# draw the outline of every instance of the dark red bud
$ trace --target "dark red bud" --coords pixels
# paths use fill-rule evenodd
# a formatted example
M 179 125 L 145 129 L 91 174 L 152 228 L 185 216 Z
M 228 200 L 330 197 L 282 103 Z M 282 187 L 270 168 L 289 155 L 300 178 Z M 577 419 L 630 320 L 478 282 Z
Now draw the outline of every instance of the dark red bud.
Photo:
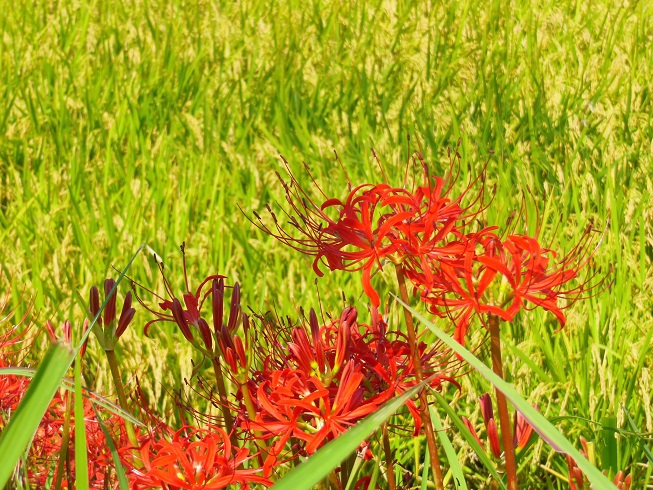
M 192 343 L 194 342 L 194 338 L 187 322 L 184 315 L 183 309 L 180 302 L 177 298 L 174 298 L 172 304 L 172 309 L 171 307 L 173 317 L 182 332 L 182 333 L 187 340 Z
M 479 397 L 480 406 L 486 427 L 490 420 L 494 419 L 491 397 L 488 393 L 485 393 Z
M 83 357 L 85 354 L 88 342 L 88 336 L 86 336 L 86 338 L 83 343 L 80 349 L 80 357 Z M 87 334 L 86 333 L 90 327 L 90 323 L 88 319 L 85 319 L 83 325 L 83 334 Z
M 115 320 L 116 314 L 116 309 L 117 287 L 108 300 L 104 310 L 104 325 L 105 327 L 111 324 Z M 105 280 L 104 284 L 105 298 L 108 298 L 111 291 L 114 287 L 115 281 L 110 278 Z
M 116 329 L 115 334 L 116 338 L 121 338 L 120 337 L 125 331 L 131 322 L 135 314 L 136 311 L 133 307 L 126 310 L 124 306 Z
M 223 324 L 222 327 L 219 337 L 221 338 L 222 344 L 226 348 L 236 349 L 235 348 L 231 335 L 226 325 Z M 224 353 L 224 348 L 223 351 Z
M 212 344 L 213 340 L 212 334 L 208 325 L 206 321 L 202 317 L 198 321 L 198 328 L 203 341 L 207 349 L 207 350 L 211 351 L 213 346 Z
M 238 373 L 238 367 L 234 352 L 231 348 L 227 348 L 225 353 L 224 351 L 224 358 L 227 364 L 233 373 L 236 374 Z
M 223 321 L 224 299 L 224 278 L 214 279 L 212 283 L 212 301 L 213 323 L 214 331 L 218 336 L 222 328 Z
M 357 311 L 355 307 L 346 307 L 343 311 L 341 315 L 340 322 L 345 323 L 349 326 L 356 322 L 357 316 Z
M 235 348 L 235 351 L 238 357 L 238 359 L 242 368 L 247 368 L 247 357 L 242 340 L 239 336 L 234 336 L 233 340 Z
M 237 328 L 238 320 L 240 312 L 240 288 L 238 283 L 235 283 L 232 294 L 231 299 L 230 311 L 228 323 L 228 328 L 231 333 Z
M 96 286 L 92 286 L 90 293 L 90 297 L 89 304 L 91 313 L 95 317 L 98 313 L 100 309 L 100 305 L 99 294 L 98 288 Z M 98 318 L 98 322 L 102 322 L 101 317 Z

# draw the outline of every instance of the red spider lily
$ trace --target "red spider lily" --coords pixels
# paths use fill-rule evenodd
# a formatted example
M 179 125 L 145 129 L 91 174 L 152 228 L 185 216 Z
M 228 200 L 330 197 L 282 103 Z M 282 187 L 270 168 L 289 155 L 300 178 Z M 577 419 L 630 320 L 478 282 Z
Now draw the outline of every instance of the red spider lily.
M 557 256 L 555 252 L 541 247 L 537 239 L 520 235 L 509 235 L 503 242 L 494 232 L 496 226 L 462 237 L 448 247 L 454 253 L 441 255 L 435 259 L 423 256 L 419 267 L 411 263 L 406 275 L 421 292 L 422 298 L 429 306 L 430 311 L 440 316 L 449 316 L 456 325 L 454 338 L 463 345 L 468 327 L 474 315 L 495 315 L 505 321 L 513 321 L 517 313 L 529 303 L 554 313 L 561 325 L 566 325 L 563 309 L 558 303 L 561 298 L 571 302 L 579 298 L 584 292 L 601 284 L 604 279 L 592 285 L 588 279 L 573 287 L 568 286 L 569 282 L 577 277 L 591 255 L 589 248 L 591 240 L 589 227 L 577 246 L 563 258 L 554 263 Z
M 57 477 L 57 461 L 61 455 L 63 428 L 67 404 L 64 395 L 56 393 L 38 427 L 31 444 L 27 465 L 30 482 L 40 488 L 45 488 L 47 480 L 54 470 L 53 479 Z M 87 441 L 88 472 L 90 488 L 103 488 L 114 480 L 106 481 L 108 469 L 112 464 L 112 458 L 104 434 L 99 425 L 91 400 L 85 398 L 84 407 L 85 430 Z M 29 379 L 21 376 L 8 375 L 0 377 L 0 429 L 8 422 L 10 415 L 14 412 L 29 386 Z M 74 454 L 74 417 L 71 416 L 70 433 L 70 445 L 68 449 L 68 468 L 64 476 L 62 486 L 66 488 L 71 487 L 75 477 Z M 103 423 L 113 435 L 125 443 L 123 420 L 118 416 L 113 415 Z
M 271 373 L 259 384 L 256 399 L 259 405 L 256 420 L 243 422 L 249 430 L 258 431 L 263 439 L 279 437 L 272 449 L 273 455 L 280 455 L 290 436 L 305 442 L 305 452 L 312 454 L 327 441 L 335 438 L 356 422 L 375 410 L 388 398 L 384 395 L 365 399 L 362 383 L 364 376 L 353 363 L 348 363 L 343 370 L 338 385 L 329 389 L 316 377 L 309 377 L 302 371 L 288 369 Z
M 247 448 L 233 448 L 226 432 L 218 427 L 203 429 L 187 426 L 171 434 L 170 441 L 164 435 L 160 436 L 151 435 L 143 438 L 139 453 L 143 467 L 135 467 L 133 460 L 133 454 L 124 450 L 125 463 L 129 470 L 129 481 L 132 489 L 149 488 L 159 488 L 167 490 L 186 489 L 216 489 L 225 488 L 238 484 L 241 488 L 248 489 L 252 483 L 270 487 L 271 481 L 263 475 L 261 469 L 242 469 L 243 464 L 252 458 Z
M 478 260 L 477 247 L 491 245 L 496 237 L 492 231 L 496 228 L 486 228 L 479 232 L 462 237 L 448 248 L 454 252 L 447 256 L 441 255 L 436 259 L 422 258 L 422 269 L 408 269 L 407 275 L 417 287 L 422 287 L 422 298 L 429 306 L 431 311 L 437 315 L 451 317 L 456 326 L 454 338 L 463 345 L 468 327 L 474 314 L 494 314 L 506 320 L 511 319 L 503 309 L 490 303 L 485 296 L 486 291 L 497 275 L 496 271 L 487 267 Z
M 362 184 L 351 190 L 344 201 L 328 197 L 318 188 L 326 200 L 320 205 L 315 203 L 292 175 L 290 185 L 282 182 L 292 211 L 286 214 L 290 224 L 300 232 L 299 238 L 287 232 L 269 207 L 274 222 L 275 232 L 265 225 L 257 213 L 258 222 L 253 223 L 262 230 L 302 253 L 315 256 L 314 269 L 319 276 L 323 275 L 319 268 L 319 262 L 325 263 L 330 270 L 362 271 L 363 289 L 375 307 L 379 306 L 380 298 L 371 284 L 371 276 L 374 269 L 381 269 L 387 259 L 397 264 L 411 257 L 438 253 L 437 248 L 445 245 L 450 235 L 458 233 L 457 228 L 462 226 L 462 220 L 470 218 L 482 211 L 483 190 L 474 203 L 481 202 L 481 209 L 471 212 L 472 206 L 463 209 L 460 204 L 464 196 L 475 181 L 458 197 L 454 199 L 447 197 L 451 187 L 445 188 L 445 179 L 438 177 L 432 178 L 421 156 L 417 154 L 423 168 L 424 182 L 413 191 L 384 184 Z
M 310 336 L 302 325 L 292 328 L 291 339 L 283 360 L 267 360 L 266 366 L 282 366 L 278 369 L 270 368 L 254 373 L 245 388 L 255 395 L 255 417 L 245 415 L 242 409 L 240 426 L 251 434 L 254 439 L 270 440 L 268 457 L 279 458 L 291 436 L 301 443 L 301 452 L 312 453 L 327 441 L 333 439 L 391 398 L 404 392 L 416 384 L 410 347 L 398 332 L 386 332 L 387 326 L 373 309 L 373 325 L 358 324 L 356 308 L 345 308 L 338 320 L 320 326 L 314 311 L 309 314 Z M 450 378 L 445 375 L 446 359 L 439 359 L 441 366 L 435 363 L 436 353 L 422 343 L 419 347 L 425 368 L 425 377 L 441 371 L 441 376 L 433 378 L 432 387 L 439 387 L 442 381 Z M 406 404 L 415 419 L 416 434 L 421 428 L 421 418 L 413 401 Z
M 500 440 L 492 406 L 492 401 L 489 394 L 485 392 L 479 399 L 481 410 L 485 425 L 491 453 L 497 458 L 501 458 L 501 451 Z M 533 433 L 533 429 L 519 412 L 515 411 L 514 427 L 513 446 L 518 452 L 524 450 L 528 445 Z M 481 446 L 483 445 L 476 431 L 468 418 L 462 417 L 463 422 L 474 437 Z
M 64 422 L 66 417 L 66 411 L 73 403 L 67 403 L 67 397 L 72 397 L 71 393 L 56 392 L 52 399 L 33 437 L 26 463 L 27 473 L 30 483 L 38 488 L 46 488 L 50 477 L 57 478 L 57 463 L 62 451 Z M 104 434 L 99 425 L 91 398 L 84 398 L 84 413 L 85 431 L 87 439 L 89 484 L 91 488 L 106 488 L 114 483 L 113 478 L 107 479 L 108 469 L 111 464 L 111 456 Z M 0 431 L 5 426 L 23 398 L 31 380 L 24 376 L 0 374 Z M 0 334 L 0 367 L 24 365 L 26 354 L 33 351 L 33 344 L 24 342 L 24 338 L 30 330 L 29 324 L 22 331 L 12 328 Z M 70 444 L 68 448 L 66 473 L 63 478 L 62 487 L 71 487 L 75 476 L 74 453 L 74 417 L 71 413 L 70 434 Z M 123 420 L 118 416 L 111 414 L 104 422 L 105 426 L 118 441 L 119 445 L 126 442 Z M 72 338 L 71 322 L 65 321 L 61 329 L 63 341 L 70 342 Z M 57 335 L 53 326 L 48 322 L 44 329 L 52 341 L 57 341 Z M 87 321 L 84 328 L 88 328 Z

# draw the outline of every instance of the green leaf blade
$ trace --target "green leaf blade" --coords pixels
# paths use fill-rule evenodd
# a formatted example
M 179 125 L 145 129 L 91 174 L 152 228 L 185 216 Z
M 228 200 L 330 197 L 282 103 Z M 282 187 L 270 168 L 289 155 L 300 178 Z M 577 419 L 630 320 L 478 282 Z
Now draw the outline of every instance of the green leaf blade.
M 57 343 L 49 348 L 44 357 L 24 396 L 0 437 L 0 488 L 4 488 L 12 475 L 15 465 L 24 453 L 33 435 L 36 431 L 47 409 L 74 357 L 75 351 L 68 345 Z

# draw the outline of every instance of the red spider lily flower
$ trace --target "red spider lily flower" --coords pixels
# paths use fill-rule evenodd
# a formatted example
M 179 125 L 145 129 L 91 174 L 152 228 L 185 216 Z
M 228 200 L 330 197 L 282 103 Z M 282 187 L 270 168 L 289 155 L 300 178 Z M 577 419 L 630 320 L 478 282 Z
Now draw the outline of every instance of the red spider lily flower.
M 298 230 L 300 238 L 286 231 L 270 208 L 275 230 L 270 229 L 255 212 L 258 222 L 253 223 L 261 230 L 275 237 L 283 243 L 305 254 L 316 256 L 313 267 L 317 275 L 323 276 L 318 264 L 323 263 L 331 270 L 362 271 L 363 290 L 376 308 L 381 303 L 378 294 L 371 284 L 373 270 L 382 269 L 386 260 L 399 263 L 410 257 L 438 253 L 437 248 L 446 244 L 449 235 L 456 234 L 464 219 L 468 219 L 482 211 L 483 190 L 474 203 L 481 202 L 481 210 L 471 211 L 472 206 L 462 209 L 460 202 L 476 180 L 455 200 L 448 197 L 451 186 L 445 189 L 445 179 L 438 177 L 432 178 L 421 156 L 417 154 L 423 169 L 424 183 L 413 191 L 384 184 L 363 184 L 351 189 L 345 201 L 328 197 L 319 189 L 325 199 L 322 204 L 316 204 L 291 173 L 290 185 L 282 181 L 291 211 L 285 214 L 291 226 Z
M 564 299 L 571 303 L 580 298 L 583 293 L 602 284 L 605 278 L 594 284 L 588 279 L 573 287 L 567 285 L 571 280 L 579 277 L 579 272 L 589 261 L 592 229 L 588 228 L 580 241 L 569 254 L 556 262 L 556 252 L 541 247 L 537 239 L 520 235 L 510 235 L 503 241 L 494 233 L 495 227 L 490 227 L 473 234 L 461 237 L 450 245 L 451 255 L 443 254 L 435 259 L 423 256 L 419 266 L 410 263 L 406 275 L 421 292 L 421 297 L 428 305 L 431 312 L 440 316 L 448 316 L 455 324 L 454 338 L 463 345 L 468 328 L 474 315 L 494 315 L 505 321 L 513 321 L 517 313 L 529 303 L 553 313 L 563 327 L 566 319 L 558 300 Z
M 243 415 L 240 426 L 257 438 L 270 441 L 268 454 L 279 458 L 291 436 L 302 442 L 302 450 L 310 454 L 326 442 L 336 437 L 350 426 L 396 395 L 402 394 L 417 383 L 409 344 L 398 332 L 386 332 L 386 326 L 377 313 L 373 314 L 374 325 L 358 324 L 356 308 L 345 308 L 338 319 L 320 327 L 316 313 L 311 310 L 309 317 L 310 337 L 304 327 L 298 325 L 292 329 L 291 340 L 283 360 L 268 360 L 267 366 L 285 366 L 280 369 L 267 369 L 252 374 L 247 390 L 256 395 L 255 417 Z M 446 378 L 446 359 L 438 359 L 435 351 L 420 343 L 419 348 L 425 369 L 425 377 L 436 373 L 441 375 L 433 377 L 432 386 L 438 388 Z M 415 434 L 421 430 L 421 418 L 413 400 L 405 403 L 415 419 Z
M 27 460 L 27 469 L 30 482 L 38 488 L 45 488 L 51 475 L 56 479 L 57 475 L 57 463 L 60 456 L 63 442 L 63 429 L 67 406 L 65 395 L 56 393 L 50 403 L 34 435 Z M 107 479 L 108 469 L 113 463 L 104 433 L 99 426 L 91 400 L 85 398 L 84 409 L 85 432 L 87 440 L 88 471 L 90 488 L 101 489 L 113 483 L 113 478 Z M 29 378 L 7 374 L 7 376 L 0 376 L 0 429 L 5 425 L 23 397 L 29 385 Z M 65 488 L 71 488 L 75 477 L 74 454 L 74 416 L 71 416 L 68 464 L 62 485 Z M 105 427 L 119 440 L 118 444 L 127 443 L 122 419 L 116 415 L 111 415 L 104 423 Z M 72 396 L 69 392 L 66 396 Z
M 252 458 L 247 448 L 233 448 L 226 432 L 218 427 L 203 429 L 187 426 L 173 433 L 170 440 L 152 435 L 144 439 L 139 450 L 142 465 L 139 469 L 133 465 L 133 458 L 125 451 L 131 488 L 156 488 L 168 490 L 184 489 L 188 490 L 201 489 L 217 489 L 226 488 L 237 484 L 244 489 L 250 488 L 250 484 L 269 486 L 273 483 L 261 473 L 262 469 L 250 469 L 242 468 L 243 464 Z
M 494 314 L 505 320 L 512 319 L 505 310 L 487 300 L 485 293 L 497 275 L 497 271 L 486 266 L 478 260 L 477 247 L 489 247 L 497 237 L 493 232 L 497 227 L 491 227 L 463 237 L 448 245 L 448 254 L 441 253 L 438 257 L 422 257 L 420 267 L 410 264 L 406 274 L 416 287 L 422 289 L 422 298 L 429 306 L 430 311 L 437 315 L 450 317 L 455 325 L 454 338 L 463 345 L 470 321 L 475 314 Z
M 586 264 L 591 254 L 588 249 L 591 239 L 591 227 L 588 227 L 581 240 L 571 252 L 554 264 L 557 255 L 553 250 L 542 248 L 537 239 L 521 235 L 511 235 L 497 247 L 496 253 L 480 255 L 477 260 L 498 273 L 507 281 L 510 287 L 506 302 L 510 305 L 505 309 L 507 315 L 511 320 L 527 301 L 553 313 L 564 328 L 566 321 L 562 308 L 558 306 L 558 300 L 563 298 L 573 302 L 589 289 L 597 286 L 597 284 L 588 287 L 588 280 L 575 287 L 570 288 L 566 286 L 569 281 L 578 277 L 580 269 Z
M 256 419 L 252 421 L 245 421 L 244 425 L 250 430 L 259 432 L 262 439 L 279 438 L 272 447 L 272 455 L 280 455 L 289 437 L 295 437 L 305 443 L 304 449 L 308 454 L 312 454 L 327 441 L 336 437 L 358 421 L 378 408 L 388 397 L 384 395 L 365 399 L 362 383 L 365 376 L 350 361 L 343 370 L 338 385 L 328 389 L 317 377 L 308 377 L 303 371 L 287 370 L 273 372 L 259 385 L 256 398 L 259 408 Z
M 500 458 L 502 453 L 498 431 L 494 416 L 491 397 L 487 392 L 479 397 L 479 402 L 486 429 L 490 450 L 494 457 Z M 513 438 L 513 447 L 519 451 L 524 450 L 528 445 L 533 433 L 533 429 L 524 418 L 520 412 L 516 411 L 513 426 L 514 435 Z M 484 446 L 471 422 L 467 417 L 462 417 L 463 422 L 470 432 L 481 446 Z

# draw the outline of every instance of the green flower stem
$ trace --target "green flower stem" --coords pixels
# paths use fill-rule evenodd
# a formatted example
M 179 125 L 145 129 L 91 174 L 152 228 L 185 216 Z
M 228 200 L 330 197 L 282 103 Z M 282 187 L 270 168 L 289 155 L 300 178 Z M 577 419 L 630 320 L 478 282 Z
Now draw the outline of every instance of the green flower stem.
M 241 389 L 243 396 L 243 400 L 245 404 L 249 419 L 252 421 L 254 421 L 256 417 L 256 410 L 247 384 L 246 382 L 241 385 Z M 254 434 L 258 439 L 257 443 L 261 453 L 267 455 L 267 445 L 264 439 L 260 438 L 262 432 L 254 430 Z M 262 459 L 259 463 L 263 464 Z
M 63 479 L 64 466 L 68 462 L 70 433 L 70 421 L 72 410 L 70 393 L 65 393 L 65 411 L 61 447 L 59 453 L 59 457 L 57 467 L 57 474 L 54 486 L 54 490 L 60 490 Z M 68 481 L 72 481 L 69 473 L 68 477 Z
M 227 433 L 229 433 L 233 444 L 235 445 L 235 434 L 232 434 L 233 418 L 228 406 L 228 400 L 226 386 L 224 380 L 224 375 L 217 355 L 212 356 L 212 363 L 216 380 L 220 402 L 221 409 L 223 416 L 225 429 Z
M 443 476 L 434 435 L 432 422 L 429 413 L 426 389 L 422 389 L 419 394 L 419 409 L 424 425 L 427 444 L 436 487 L 439 490 L 444 490 Z M 423 378 L 423 374 L 415 330 L 411 313 L 404 307 L 404 313 L 411 353 L 415 368 L 417 383 L 421 382 Z M 409 304 L 409 300 L 403 268 L 400 264 L 396 264 L 395 267 L 400 293 L 400 297 L 405 304 Z
M 119 370 L 116 356 L 114 350 L 105 350 L 105 351 L 110 368 L 113 380 L 116 388 L 119 404 L 123 410 L 130 412 L 125 393 Z M 129 441 L 134 447 L 138 447 L 138 442 L 133 425 L 129 420 L 125 419 L 124 420 L 125 427 Z
M 507 403 L 505 396 L 498 388 L 495 388 L 502 440 L 504 450 L 508 489 L 511 490 L 518 490 L 518 485 L 517 474 L 510 419 L 508 412 Z M 489 315 L 488 322 L 491 340 L 491 351 L 493 370 L 497 376 L 503 379 L 503 375 L 500 338 L 499 317 L 495 315 Z

